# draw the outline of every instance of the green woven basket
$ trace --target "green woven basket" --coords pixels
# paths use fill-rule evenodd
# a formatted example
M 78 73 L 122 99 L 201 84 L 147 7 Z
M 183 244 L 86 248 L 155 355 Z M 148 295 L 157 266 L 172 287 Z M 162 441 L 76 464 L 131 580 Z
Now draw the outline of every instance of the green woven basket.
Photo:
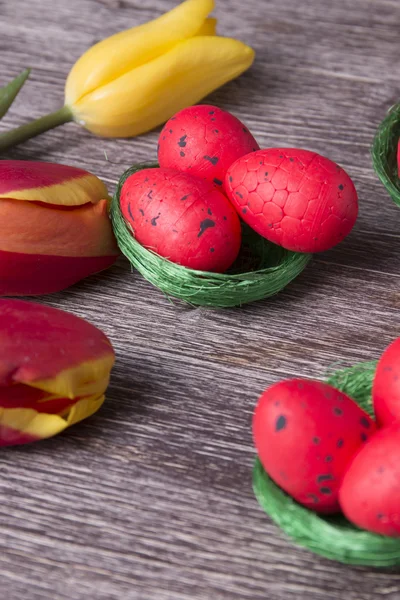
M 146 249 L 133 237 L 129 224 L 125 222 L 120 210 L 119 199 L 122 186 L 129 176 L 141 169 L 158 167 L 158 163 L 135 165 L 124 173 L 120 180 L 111 205 L 111 216 L 117 241 L 122 252 L 136 269 L 150 282 L 161 290 L 168 296 L 179 298 L 193 305 L 217 307 L 229 307 L 238 306 L 274 295 L 280 291 L 302 272 L 313 255 L 288 251 L 267 241 L 243 223 L 242 228 L 242 245 L 240 255 L 231 269 L 226 274 L 219 274 L 194 270 L 175 264 L 151 251 Z
M 321 556 L 347 564 L 381 567 L 388 567 L 400 565 L 400 539 L 387 537 L 360 530 L 340 515 L 330 516 L 319 515 L 299 504 L 289 496 L 270 479 L 257 457 L 253 472 L 253 488 L 259 504 L 276 524 L 300 545 Z M 358 402 L 360 406 L 372 415 L 373 413 L 371 396 L 372 384 L 377 363 L 365 363 L 347 369 L 335 372 L 328 380 L 330 384 L 346 393 Z
M 375 171 L 386 188 L 395 203 L 400 206 L 400 180 L 398 176 L 397 157 L 397 152 L 398 142 L 400 138 L 400 103 L 390 109 L 387 115 L 380 125 L 376 133 L 372 149 L 372 158 Z

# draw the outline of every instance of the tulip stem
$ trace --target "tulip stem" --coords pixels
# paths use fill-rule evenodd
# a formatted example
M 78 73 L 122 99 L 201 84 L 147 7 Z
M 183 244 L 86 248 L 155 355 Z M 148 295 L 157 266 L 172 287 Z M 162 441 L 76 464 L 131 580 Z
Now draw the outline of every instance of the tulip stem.
M 61 109 L 37 119 L 29 123 L 25 124 L 10 131 L 0 134 L 0 153 L 14 146 L 24 142 L 38 135 L 65 123 L 73 120 L 72 112 L 68 106 L 63 106 Z

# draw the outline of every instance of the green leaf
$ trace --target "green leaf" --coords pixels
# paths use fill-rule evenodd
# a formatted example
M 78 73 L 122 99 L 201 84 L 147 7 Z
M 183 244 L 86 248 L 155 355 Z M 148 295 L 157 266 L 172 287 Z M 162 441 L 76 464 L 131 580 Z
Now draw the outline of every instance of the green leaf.
M 12 81 L 8 84 L 2 88 L 0 88 L 0 120 L 5 115 L 30 74 L 30 69 L 26 69 Z

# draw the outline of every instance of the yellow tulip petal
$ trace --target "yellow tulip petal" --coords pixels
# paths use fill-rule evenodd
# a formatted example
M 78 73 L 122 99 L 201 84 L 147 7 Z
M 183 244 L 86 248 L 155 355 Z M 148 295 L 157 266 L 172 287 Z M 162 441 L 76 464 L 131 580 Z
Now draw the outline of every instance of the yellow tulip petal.
M 94 414 L 101 406 L 105 399 L 104 395 L 94 395 L 80 400 L 69 409 L 66 414 L 62 416 L 55 414 L 42 413 L 38 412 L 33 409 L 19 408 L 8 409 L 0 408 L 0 432 L 2 427 L 9 429 L 15 432 L 35 439 L 44 439 L 56 435 L 68 427 Z
M 217 30 L 216 32 L 217 24 L 217 19 L 215 18 L 207 18 L 204 22 L 200 29 L 196 34 L 198 36 L 213 36 L 217 35 Z
M 147 64 L 141 66 L 89 94 L 73 107 L 75 118 L 82 122 L 86 128 L 98 135 L 105 137 L 132 137 L 150 130 L 166 121 L 174 114 L 185 107 L 194 104 L 225 83 L 235 78 L 251 66 L 254 59 L 254 51 L 248 46 L 239 41 L 228 38 L 208 36 L 206 37 L 194 37 L 179 43 L 170 51 Z
M 52 378 L 37 380 L 29 382 L 30 387 L 34 387 L 59 396 L 73 399 L 82 396 L 90 394 L 95 394 L 99 395 L 105 391 L 108 385 L 111 369 L 115 361 L 114 357 L 111 353 L 96 360 L 87 361 L 80 364 L 69 369 L 64 370 Z
M 97 88 L 111 82 L 125 73 L 150 61 L 162 55 L 180 41 L 193 36 L 197 33 L 214 7 L 214 0 L 187 0 L 167 13 L 152 21 L 114 35 L 98 43 L 81 56 L 72 69 L 67 79 L 65 91 L 65 103 L 72 106 L 80 99 Z
M 19 191 L 13 191 L 11 196 L 13 199 L 40 202 L 61 206 L 78 206 L 89 203 L 97 203 L 99 200 L 108 198 L 108 192 L 105 184 L 93 175 L 87 175 L 79 179 L 68 181 L 64 183 L 42 188 L 35 188 Z M 0 194 L 0 198 L 9 198 L 11 194 Z
M 108 198 L 108 192 L 104 183 L 94 175 L 86 171 L 70 166 L 52 163 L 28 161 L 0 160 L 0 198 L 23 200 L 65 206 L 78 206 L 89 203 L 96 203 L 103 199 Z

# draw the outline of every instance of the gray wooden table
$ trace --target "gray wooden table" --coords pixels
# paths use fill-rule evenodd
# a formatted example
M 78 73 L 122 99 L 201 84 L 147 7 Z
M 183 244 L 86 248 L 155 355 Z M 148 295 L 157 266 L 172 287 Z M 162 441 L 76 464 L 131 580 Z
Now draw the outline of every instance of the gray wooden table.
M 102 327 L 114 344 L 118 358 L 105 406 L 96 416 L 59 437 L 27 447 L 4 449 L 0 455 L 0 600 L 342 600 L 400 600 L 400 572 L 344 567 L 297 548 L 275 527 L 257 505 L 251 489 L 251 469 L 254 456 L 251 435 L 251 415 L 260 391 L 275 381 L 289 376 L 320 377 L 338 360 L 346 365 L 375 358 L 394 337 L 400 336 L 400 214 L 373 173 L 369 151 L 375 128 L 389 107 L 400 98 L 400 68 L 399 53 L 400 3 L 396 0 L 219 0 L 220 31 L 252 43 L 258 55 L 254 67 L 246 75 L 213 94 L 208 100 L 234 112 L 248 124 L 262 146 L 301 146 L 321 153 L 342 164 L 353 177 L 360 195 L 360 218 L 351 236 L 336 249 L 316 257 L 302 275 L 277 297 L 235 310 L 194 309 L 168 301 L 121 260 L 115 267 L 64 292 L 39 300 L 70 311 Z M 0 83 L 5 83 L 26 66 L 33 66 L 32 78 L 1 127 L 1 131 L 61 106 L 64 82 L 71 65 L 89 45 L 116 31 L 145 21 L 174 6 L 173 0 L 0 0 Z M 87 168 L 103 178 L 112 191 L 120 174 L 133 162 L 155 157 L 157 131 L 134 140 L 98 140 L 72 123 L 9 152 L 11 158 L 57 161 Z

